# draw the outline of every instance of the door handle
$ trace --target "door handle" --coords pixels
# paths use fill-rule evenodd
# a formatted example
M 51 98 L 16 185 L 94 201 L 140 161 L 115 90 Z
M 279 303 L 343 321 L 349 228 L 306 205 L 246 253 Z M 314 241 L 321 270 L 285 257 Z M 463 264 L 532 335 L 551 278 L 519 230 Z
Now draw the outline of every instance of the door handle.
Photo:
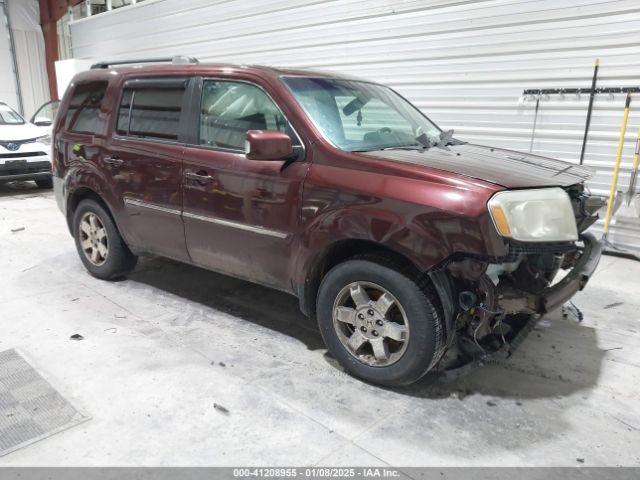
M 207 183 L 214 179 L 213 178 L 213 177 L 209 175 L 204 171 L 201 171 L 197 172 L 187 172 L 184 174 L 186 179 L 197 181 L 195 182 L 202 183 Z
M 114 167 L 118 167 L 123 165 L 124 161 L 117 156 L 107 156 L 103 158 L 104 162 Z

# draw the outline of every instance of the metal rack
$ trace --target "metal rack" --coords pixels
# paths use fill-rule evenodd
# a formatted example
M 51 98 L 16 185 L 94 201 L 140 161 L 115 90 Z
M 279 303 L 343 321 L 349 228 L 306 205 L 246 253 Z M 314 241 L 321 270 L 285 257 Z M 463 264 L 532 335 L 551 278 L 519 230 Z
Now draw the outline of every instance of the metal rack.
M 596 89 L 588 88 L 562 88 L 540 89 L 526 89 L 522 92 L 524 96 L 533 95 L 574 94 L 591 94 L 592 92 L 595 94 L 613 94 L 640 93 L 640 87 L 601 87 Z
M 589 94 L 589 104 L 586 118 L 581 151 L 579 161 L 580 166 L 583 163 L 593 107 L 594 97 L 599 94 L 625 94 L 629 95 L 640 93 L 640 87 L 636 86 L 620 87 L 603 87 L 595 88 L 598 67 L 598 63 L 596 62 L 595 70 L 591 88 L 558 88 L 536 89 L 525 89 L 521 97 L 533 96 L 536 100 L 534 119 L 531 138 L 530 151 L 532 151 L 538 114 L 540 97 L 552 95 L 574 95 Z
M 90 69 L 105 69 L 115 65 L 128 65 L 133 64 L 156 63 L 188 64 L 198 64 L 199 60 L 194 57 L 179 55 L 181 56 L 165 57 L 157 58 L 135 59 L 126 60 L 106 61 L 99 62 L 92 65 Z

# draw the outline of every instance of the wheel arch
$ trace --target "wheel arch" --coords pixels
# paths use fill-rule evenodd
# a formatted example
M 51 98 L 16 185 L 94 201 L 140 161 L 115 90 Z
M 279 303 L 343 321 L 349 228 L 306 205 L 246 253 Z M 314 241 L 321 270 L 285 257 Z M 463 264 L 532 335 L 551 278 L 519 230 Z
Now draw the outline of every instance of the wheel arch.
M 117 228 L 117 223 L 111 209 L 105 200 L 94 190 L 86 186 L 82 186 L 77 188 L 68 195 L 66 205 L 66 219 L 69 230 L 73 235 L 73 224 L 72 226 L 73 217 L 78 206 L 82 200 L 89 199 L 96 201 L 98 203 L 107 211 Z
M 315 316 L 317 294 L 322 280 L 327 273 L 335 266 L 353 257 L 366 255 L 375 256 L 381 256 L 397 265 L 403 272 L 415 278 L 423 279 L 426 283 L 431 281 L 426 274 L 408 257 L 387 245 L 370 240 L 351 238 L 338 240 L 330 244 L 314 256 L 306 271 L 304 285 L 300 287 L 299 296 L 300 308 L 304 314 L 311 317 Z

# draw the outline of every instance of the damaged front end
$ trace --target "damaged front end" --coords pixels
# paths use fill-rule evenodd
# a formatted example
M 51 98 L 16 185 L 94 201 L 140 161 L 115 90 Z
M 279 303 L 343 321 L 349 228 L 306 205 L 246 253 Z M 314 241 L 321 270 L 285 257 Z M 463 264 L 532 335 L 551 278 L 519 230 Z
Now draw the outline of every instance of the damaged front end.
M 545 242 L 521 242 L 507 238 L 508 254 L 503 257 L 483 257 L 475 255 L 455 255 L 437 269 L 429 274 L 441 298 L 450 299 L 442 302 L 445 315 L 449 348 L 440 363 L 439 370 L 457 369 L 475 361 L 483 360 L 497 352 L 504 352 L 507 356 L 541 316 L 562 306 L 584 287 L 598 265 L 602 250 L 601 243 L 591 234 L 584 231 L 598 219 L 597 211 L 605 204 L 600 198 L 586 196 L 581 184 L 565 190 L 570 197 L 579 237 L 577 241 Z M 567 272 L 563 277 L 561 271 Z

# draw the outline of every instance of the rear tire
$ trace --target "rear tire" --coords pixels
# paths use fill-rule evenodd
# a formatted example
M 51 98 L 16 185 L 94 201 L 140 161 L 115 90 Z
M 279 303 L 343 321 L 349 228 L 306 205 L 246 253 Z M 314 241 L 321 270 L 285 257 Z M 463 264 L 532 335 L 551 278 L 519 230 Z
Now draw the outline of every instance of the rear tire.
M 134 268 L 137 262 L 137 258 L 127 247 L 110 215 L 101 204 L 91 199 L 85 199 L 80 202 L 73 216 L 73 233 L 77 250 L 81 260 L 90 274 L 97 278 L 111 280 L 124 276 Z
M 445 349 L 444 329 L 438 300 L 433 292 L 412 275 L 384 257 L 350 259 L 332 268 L 322 280 L 317 297 L 317 314 L 320 331 L 329 350 L 348 373 L 373 383 L 389 386 L 399 386 L 414 383 L 438 363 Z
M 34 180 L 38 188 L 43 189 L 49 189 L 53 188 L 53 181 L 51 177 L 47 178 Z

